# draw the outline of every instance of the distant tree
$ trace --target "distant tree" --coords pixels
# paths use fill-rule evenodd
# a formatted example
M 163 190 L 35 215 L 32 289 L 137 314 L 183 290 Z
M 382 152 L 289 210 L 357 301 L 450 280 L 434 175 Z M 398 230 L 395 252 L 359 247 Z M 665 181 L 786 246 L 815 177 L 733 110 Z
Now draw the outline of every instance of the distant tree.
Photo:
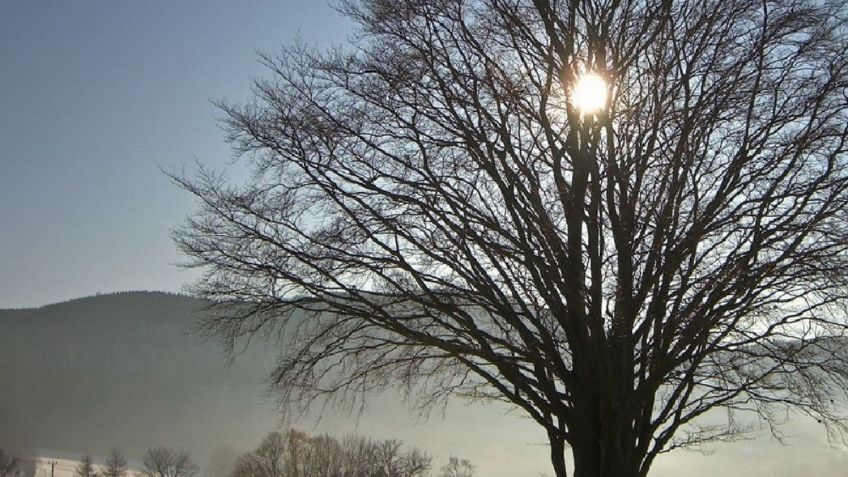
M 124 477 L 127 471 L 127 460 L 119 449 L 113 449 L 110 453 L 106 460 L 105 467 L 102 472 L 102 477 Z
M 286 438 L 280 432 L 272 432 L 264 438 L 256 450 L 238 457 L 235 463 L 232 473 L 232 477 L 284 477 L 284 472 L 286 447 Z
M 93 459 L 91 455 L 85 455 L 76 467 L 74 473 L 74 477 L 100 477 L 100 473 L 99 473 L 94 465 Z
M 15 477 L 20 470 L 21 461 L 19 456 L 10 453 L 1 448 L 0 449 L 0 477 Z
M 308 458 L 303 472 L 309 473 L 304 475 L 329 476 L 338 475 L 341 470 L 345 470 L 345 475 L 367 475 L 365 472 L 359 471 L 352 455 L 343 445 L 345 438 L 341 441 L 327 435 L 320 436 L 309 438 L 309 447 Z
M 265 437 L 257 449 L 238 458 L 231 477 L 330 477 L 342 475 L 351 476 L 384 477 L 423 477 L 430 468 L 430 457 L 418 449 L 404 450 L 400 440 L 375 441 L 361 436 L 348 436 L 340 440 L 327 435 L 313 437 L 298 431 L 292 430 L 284 434 L 274 432 Z
M 401 452 L 402 442 L 398 440 L 393 439 L 372 443 L 375 449 L 374 462 L 376 464 L 375 475 L 390 477 L 413 477 L 422 476 L 426 474 L 430 467 L 431 458 L 417 449 L 415 449 L 405 452 Z
M 546 432 L 555 476 L 567 476 L 565 450 L 571 452 L 575 477 L 645 477 L 660 452 L 737 437 L 748 428 L 732 415 L 742 412 L 775 426 L 788 409 L 811 415 L 836 433 L 847 431 L 841 396 L 848 390 L 848 361 L 843 340 L 848 331 L 848 12 L 842 0 L 340 0 L 341 7 L 361 28 L 349 47 L 322 52 L 299 46 L 263 58 L 271 77 L 256 82 L 254 99 L 243 105 L 223 104 L 230 141 L 255 173 L 238 185 L 203 169 L 196 179 L 177 179 L 202 206 L 175 235 L 178 245 L 206 271 L 195 290 L 221 310 L 210 328 L 232 342 L 256 332 L 279 332 L 281 359 L 273 377 L 282 398 L 290 403 L 356 399 L 393 384 L 425 405 L 450 394 L 507 401 Z M 699 419 L 718 410 L 732 416 L 718 425 Z
M 142 461 L 143 467 L 143 472 L 146 477 L 193 477 L 200 471 L 198 466 L 185 451 L 178 451 L 160 447 L 148 449 Z
M 312 456 L 312 440 L 306 433 L 291 429 L 286 434 L 285 444 L 286 448 L 284 455 L 283 469 L 285 477 L 309 477 L 309 471 L 307 467 Z
M 441 467 L 440 472 L 438 477 L 475 477 L 475 469 L 470 461 L 451 456 L 447 464 Z
M 351 475 L 359 476 L 394 477 L 420 477 L 426 475 L 430 468 L 431 459 L 427 454 L 416 448 L 404 449 L 402 441 L 394 439 L 378 441 L 361 436 L 351 435 L 344 437 L 341 441 L 326 435 L 310 439 L 309 451 L 303 475 L 335 475 L 343 469 Z

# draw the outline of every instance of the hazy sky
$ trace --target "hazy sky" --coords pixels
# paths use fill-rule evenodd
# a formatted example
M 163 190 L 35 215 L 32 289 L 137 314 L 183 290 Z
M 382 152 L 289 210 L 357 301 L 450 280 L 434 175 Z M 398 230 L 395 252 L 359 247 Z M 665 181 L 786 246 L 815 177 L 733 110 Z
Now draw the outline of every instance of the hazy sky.
M 249 97 L 251 78 L 266 74 L 256 60 L 256 51 L 275 52 L 298 37 L 309 43 L 326 44 L 343 42 L 353 27 L 323 0 L 312 1 L 124 0 L 0 0 L 0 251 L 0 308 L 35 306 L 99 292 L 134 289 L 177 290 L 194 276 L 174 266 L 181 260 L 168 235 L 194 207 L 191 198 L 171 184 L 160 171 L 193 167 L 195 159 L 219 168 L 225 167 L 231 156 L 215 120 L 220 115 L 209 99 L 240 99 Z

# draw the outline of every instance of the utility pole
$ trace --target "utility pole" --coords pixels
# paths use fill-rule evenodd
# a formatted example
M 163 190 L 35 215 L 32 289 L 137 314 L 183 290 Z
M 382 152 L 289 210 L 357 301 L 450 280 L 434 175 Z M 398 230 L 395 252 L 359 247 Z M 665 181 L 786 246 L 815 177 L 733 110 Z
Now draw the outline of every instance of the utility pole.
M 51 476 L 49 477 L 54 477 L 54 471 L 55 467 L 58 463 L 57 461 L 53 460 L 49 461 L 48 462 L 48 463 L 51 467 Z

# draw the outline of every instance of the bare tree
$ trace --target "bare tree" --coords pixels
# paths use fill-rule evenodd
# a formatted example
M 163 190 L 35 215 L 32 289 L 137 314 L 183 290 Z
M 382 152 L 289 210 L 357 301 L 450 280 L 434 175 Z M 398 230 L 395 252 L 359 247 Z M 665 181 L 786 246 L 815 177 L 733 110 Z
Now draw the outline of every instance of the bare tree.
M 199 470 L 198 466 L 185 451 L 178 451 L 160 447 L 156 447 L 148 450 L 142 460 L 143 472 L 146 477 L 192 477 L 196 476 Z
M 737 436 L 746 429 L 734 415 L 750 411 L 774 428 L 780 411 L 791 408 L 816 418 L 835 433 L 846 429 L 833 395 L 845 391 L 846 272 L 848 263 L 848 98 L 846 73 L 848 34 L 842 3 L 828 0 L 350 0 L 341 7 L 362 28 L 349 47 L 320 53 L 300 46 L 263 58 L 273 77 L 256 83 L 256 100 L 246 106 L 223 104 L 232 144 L 256 168 L 254 177 L 239 187 L 208 171 L 177 181 L 201 201 L 201 210 L 174 236 L 179 245 L 206 273 L 195 290 L 220 308 L 209 329 L 230 341 L 261 332 L 280 337 L 281 363 L 272 377 L 285 401 L 304 405 L 325 398 L 345 399 L 395 384 L 422 406 L 452 394 L 503 400 L 521 409 L 547 432 L 555 475 L 566 476 L 565 449 L 571 447 L 575 476 L 645 476 L 659 452 Z M 606 86 L 599 110 L 580 109 L 577 84 L 590 72 Z M 719 407 L 731 416 L 724 425 L 708 425 L 698 418 Z
M 475 477 L 475 471 L 473 466 L 470 461 L 451 456 L 447 464 L 440 469 L 439 477 Z
M 284 477 L 284 472 L 286 448 L 286 438 L 278 432 L 272 432 L 264 438 L 260 445 L 255 451 L 242 455 L 237 459 L 232 473 L 232 477 Z
M 323 477 L 332 477 L 340 475 L 386 477 L 424 477 L 430 469 L 431 458 L 427 454 L 416 448 L 404 449 L 402 441 L 394 439 L 376 441 L 365 437 L 352 435 L 347 436 L 340 441 L 330 436 L 325 435 L 309 438 L 309 452 L 301 475 Z
M 102 477 L 124 477 L 127 472 L 127 460 L 119 449 L 113 449 L 110 453 L 106 460 L 105 467 L 102 473 Z
M 417 449 L 404 450 L 401 441 L 395 440 L 377 441 L 358 436 L 348 436 L 340 441 L 328 435 L 313 437 L 298 431 L 292 430 L 284 435 L 276 432 L 265 437 L 259 447 L 252 452 L 240 456 L 231 477 L 336 477 L 340 476 L 357 477 L 423 477 L 430 468 L 430 457 Z
M 417 449 L 413 449 L 408 452 L 401 452 L 402 442 L 398 440 L 393 439 L 370 444 L 374 447 L 374 457 L 370 462 L 376 467 L 371 474 L 382 477 L 418 477 L 423 475 L 429 470 L 431 460 L 428 456 Z
M 21 460 L 19 456 L 10 453 L 0 448 L 0 477 L 16 477 L 21 469 Z
M 82 459 L 76 467 L 74 473 L 74 477 L 100 477 L 100 473 L 99 473 L 94 465 L 94 462 L 92 456 L 87 454 Z

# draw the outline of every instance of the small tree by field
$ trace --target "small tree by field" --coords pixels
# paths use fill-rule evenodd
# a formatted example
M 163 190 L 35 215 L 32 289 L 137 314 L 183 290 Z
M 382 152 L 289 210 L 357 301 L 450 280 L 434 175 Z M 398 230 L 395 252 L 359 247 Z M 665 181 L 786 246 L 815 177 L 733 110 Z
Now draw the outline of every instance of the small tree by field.
M 187 452 L 183 451 L 169 449 L 162 447 L 156 447 L 148 450 L 144 456 L 142 462 L 143 467 L 142 471 L 145 477 L 195 477 L 199 471 L 199 467 L 192 459 Z
M 102 472 L 102 477 L 124 477 L 127 472 L 127 460 L 119 449 L 113 449 L 110 453 L 106 460 L 105 467 Z
M 92 456 L 87 454 L 81 460 L 76 467 L 74 473 L 74 477 L 101 477 L 101 474 L 97 470 L 94 464 Z
M 305 405 L 325 399 L 354 399 L 393 385 L 424 407 L 451 395 L 504 401 L 523 411 L 547 433 L 555 475 L 567 476 L 565 451 L 572 453 L 575 477 L 645 477 L 660 452 L 735 437 L 746 430 L 736 414 L 752 413 L 776 430 L 784 411 L 795 410 L 820 420 L 835 436 L 846 429 L 838 398 L 848 387 L 848 361 L 842 337 L 848 330 L 848 27 L 843 3 L 829 0 L 350 0 L 340 7 L 361 29 L 348 48 L 320 52 L 299 46 L 263 58 L 272 76 L 256 83 L 255 100 L 245 105 L 222 104 L 231 141 L 256 172 L 244 185 L 232 185 L 211 172 L 176 180 L 203 204 L 174 238 L 206 273 L 195 289 L 221 312 L 208 328 L 231 343 L 258 332 L 280 337 L 281 359 L 272 379 L 285 402 Z M 731 414 L 724 424 L 706 424 L 698 418 L 719 408 Z M 580 86 L 593 77 L 589 94 Z
M 447 464 L 440 468 L 439 477 L 475 477 L 475 470 L 470 461 L 451 456 Z

